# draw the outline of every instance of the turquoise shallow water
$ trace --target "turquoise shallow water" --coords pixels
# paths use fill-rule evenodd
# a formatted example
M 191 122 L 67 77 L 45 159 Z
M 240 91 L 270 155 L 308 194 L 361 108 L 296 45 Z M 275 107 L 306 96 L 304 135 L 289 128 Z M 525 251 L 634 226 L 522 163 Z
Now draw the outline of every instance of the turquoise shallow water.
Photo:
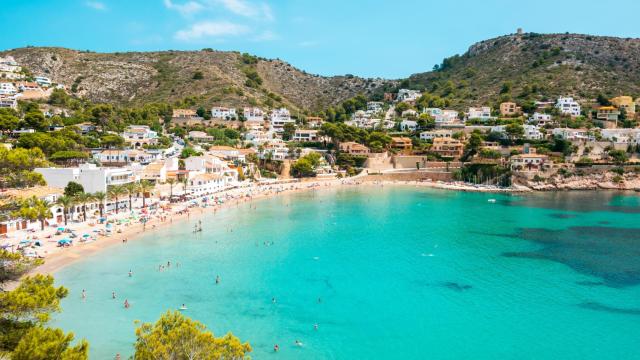
M 306 192 L 259 201 L 255 210 L 244 204 L 203 218 L 204 234 L 194 235 L 191 231 L 198 216 L 124 245 L 117 245 L 55 273 L 57 282 L 71 290 L 53 324 L 89 340 L 94 359 L 112 359 L 117 352 L 131 355 L 135 320 L 154 321 L 165 310 L 187 304 L 186 314 L 203 322 L 219 336 L 228 331 L 253 344 L 253 359 L 601 359 L 640 359 L 640 203 L 636 194 L 592 193 L 539 194 L 520 196 L 448 192 L 407 187 L 370 187 Z M 158 265 L 171 260 L 171 269 L 159 273 Z M 126 297 L 133 306 L 126 311 L 121 304 Z M 278 354 L 271 352 L 275 342 L 282 348 Z M 222 284 L 214 285 L 215 274 L 220 274 Z M 81 289 L 87 289 L 87 300 L 81 300 Z M 293 345 L 296 338 L 305 344 L 300 348 Z M 118 300 L 111 300 L 111 291 L 117 292 Z M 135 276 L 126 276 L 130 268 Z

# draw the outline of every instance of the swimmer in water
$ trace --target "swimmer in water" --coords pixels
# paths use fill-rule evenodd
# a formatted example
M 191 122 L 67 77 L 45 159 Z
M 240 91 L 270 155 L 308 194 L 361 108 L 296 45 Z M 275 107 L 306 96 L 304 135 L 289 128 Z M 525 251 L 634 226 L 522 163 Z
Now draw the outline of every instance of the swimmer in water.
M 316 322 L 313 327 L 315 328 L 313 329 L 317 331 L 318 329 L 318 325 Z
M 129 270 L 128 275 L 130 277 L 132 277 L 132 270 Z
M 299 347 L 302 347 L 303 345 L 303 343 L 301 341 L 297 340 L 295 340 L 295 345 Z
M 167 267 L 168 269 L 171 265 L 170 261 L 167 261 Z
M 116 299 L 116 295 L 114 290 L 112 293 L 112 299 Z
M 220 279 L 219 275 L 217 275 L 215 281 L 216 284 L 219 284 L 220 283 Z
M 81 295 L 82 299 L 86 299 L 86 293 L 84 289 L 83 288 L 82 293 Z
M 125 299 L 124 303 L 124 307 L 127 308 L 131 307 L 130 306 L 130 305 L 127 299 Z
M 274 296 L 272 299 L 272 303 L 275 304 L 276 302 L 276 300 Z
M 278 352 L 279 350 L 279 346 L 280 345 L 276 344 L 274 346 L 274 352 Z
M 180 306 L 180 310 L 186 310 L 187 308 L 185 304 L 183 303 L 181 307 Z

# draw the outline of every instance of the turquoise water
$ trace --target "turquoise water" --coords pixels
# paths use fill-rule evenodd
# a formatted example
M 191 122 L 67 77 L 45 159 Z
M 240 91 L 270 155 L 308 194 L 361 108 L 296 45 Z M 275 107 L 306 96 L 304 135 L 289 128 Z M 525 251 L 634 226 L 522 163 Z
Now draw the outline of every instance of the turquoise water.
M 539 194 L 520 196 L 449 192 L 408 187 L 323 190 L 289 195 L 255 202 L 256 210 L 245 204 L 203 218 L 204 233 L 195 235 L 191 231 L 198 216 L 124 245 L 117 245 L 55 273 L 57 282 L 71 290 L 53 324 L 90 341 L 92 359 L 112 359 L 116 353 L 131 354 L 134 337 L 134 320 L 155 321 L 165 309 L 188 305 L 187 315 L 204 323 L 218 335 L 231 331 L 254 347 L 253 359 L 640 359 L 640 203 L 636 194 L 590 193 Z M 158 272 L 158 264 L 172 262 L 170 270 Z M 122 305 L 125 298 L 133 305 L 126 311 Z M 279 343 L 281 351 L 274 355 L 272 347 Z M 294 346 L 295 339 L 304 342 L 303 348 Z M 81 289 L 87 290 L 87 299 L 81 300 Z M 213 282 L 218 273 L 222 280 L 218 286 Z M 116 291 L 118 300 L 111 300 L 111 291 Z

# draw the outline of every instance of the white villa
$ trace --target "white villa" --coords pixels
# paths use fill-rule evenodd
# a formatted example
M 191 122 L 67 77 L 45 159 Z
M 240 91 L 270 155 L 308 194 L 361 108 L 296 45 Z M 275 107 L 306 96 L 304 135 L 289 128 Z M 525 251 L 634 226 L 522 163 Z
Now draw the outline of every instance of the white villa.
M 211 114 L 213 119 L 231 120 L 235 120 L 237 117 L 235 108 L 217 107 L 213 107 L 211 110 Z
M 553 123 L 552 117 L 550 114 L 546 114 L 537 112 L 535 112 L 528 120 L 529 123 L 535 125 L 542 126 L 540 127 Z
M 270 122 L 271 130 L 275 132 L 280 133 L 284 131 L 284 126 L 288 123 L 295 124 L 295 120 L 291 118 L 289 110 L 285 108 L 281 108 L 279 109 L 275 109 L 271 111 L 270 118 Z
M 579 116 L 581 113 L 581 107 L 579 103 L 575 101 L 572 97 L 559 97 L 555 105 L 556 108 L 559 109 L 562 114 L 567 114 L 573 117 Z
M 492 119 L 491 112 L 491 108 L 486 106 L 481 106 L 483 107 L 471 107 L 468 109 L 467 118 L 471 120 L 472 119 L 478 119 L 484 121 L 486 121 Z
M 294 141 L 305 142 L 314 142 L 319 140 L 319 136 L 318 135 L 319 131 L 315 130 L 297 129 L 294 134 L 292 140 Z
M 435 138 L 451 138 L 453 134 L 453 131 L 449 130 L 434 130 L 432 131 L 425 131 L 420 133 L 420 139 L 423 140 L 432 140 Z
M 243 110 L 243 115 L 247 122 L 263 122 L 264 120 L 264 113 L 261 108 L 255 107 L 245 107 Z
M 557 136 L 564 140 L 568 140 L 573 141 L 573 140 L 594 141 L 595 137 L 586 129 L 557 128 L 552 130 L 553 136 Z
M 130 125 L 121 135 L 124 139 L 127 144 L 134 148 L 138 148 L 144 145 L 150 145 L 157 144 L 158 140 L 158 136 L 157 132 L 151 130 L 149 126 L 143 125 Z
M 92 193 L 100 191 L 105 193 L 109 185 L 122 185 L 136 181 L 134 174 L 130 169 L 122 168 L 112 168 L 98 167 L 93 164 L 83 164 L 78 167 L 68 168 L 37 168 L 33 170 L 42 174 L 48 185 L 57 188 L 65 188 L 69 182 L 76 182 L 83 186 L 85 192 Z

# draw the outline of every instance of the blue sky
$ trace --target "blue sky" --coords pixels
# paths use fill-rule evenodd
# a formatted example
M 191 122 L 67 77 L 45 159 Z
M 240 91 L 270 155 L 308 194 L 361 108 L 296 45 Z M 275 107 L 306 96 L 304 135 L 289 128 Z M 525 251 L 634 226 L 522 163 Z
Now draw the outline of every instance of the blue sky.
M 618 0 L 615 9 L 607 8 L 607 2 L 588 0 L 545 0 L 527 1 L 493 0 L 451 0 L 438 2 L 427 0 L 384 1 L 380 0 L 314 0 L 302 1 L 268 0 L 1 0 L 0 22 L 8 29 L 0 39 L 0 50 L 26 46 L 59 46 L 103 52 L 200 49 L 207 47 L 222 50 L 236 50 L 270 58 L 279 58 L 309 72 L 325 75 L 350 74 L 371 77 L 399 78 L 430 69 L 444 57 L 463 52 L 476 41 L 514 32 L 519 26 L 532 33 L 568 32 L 627 37 L 640 37 L 640 27 L 635 26 L 640 9 L 640 2 L 636 0 Z

